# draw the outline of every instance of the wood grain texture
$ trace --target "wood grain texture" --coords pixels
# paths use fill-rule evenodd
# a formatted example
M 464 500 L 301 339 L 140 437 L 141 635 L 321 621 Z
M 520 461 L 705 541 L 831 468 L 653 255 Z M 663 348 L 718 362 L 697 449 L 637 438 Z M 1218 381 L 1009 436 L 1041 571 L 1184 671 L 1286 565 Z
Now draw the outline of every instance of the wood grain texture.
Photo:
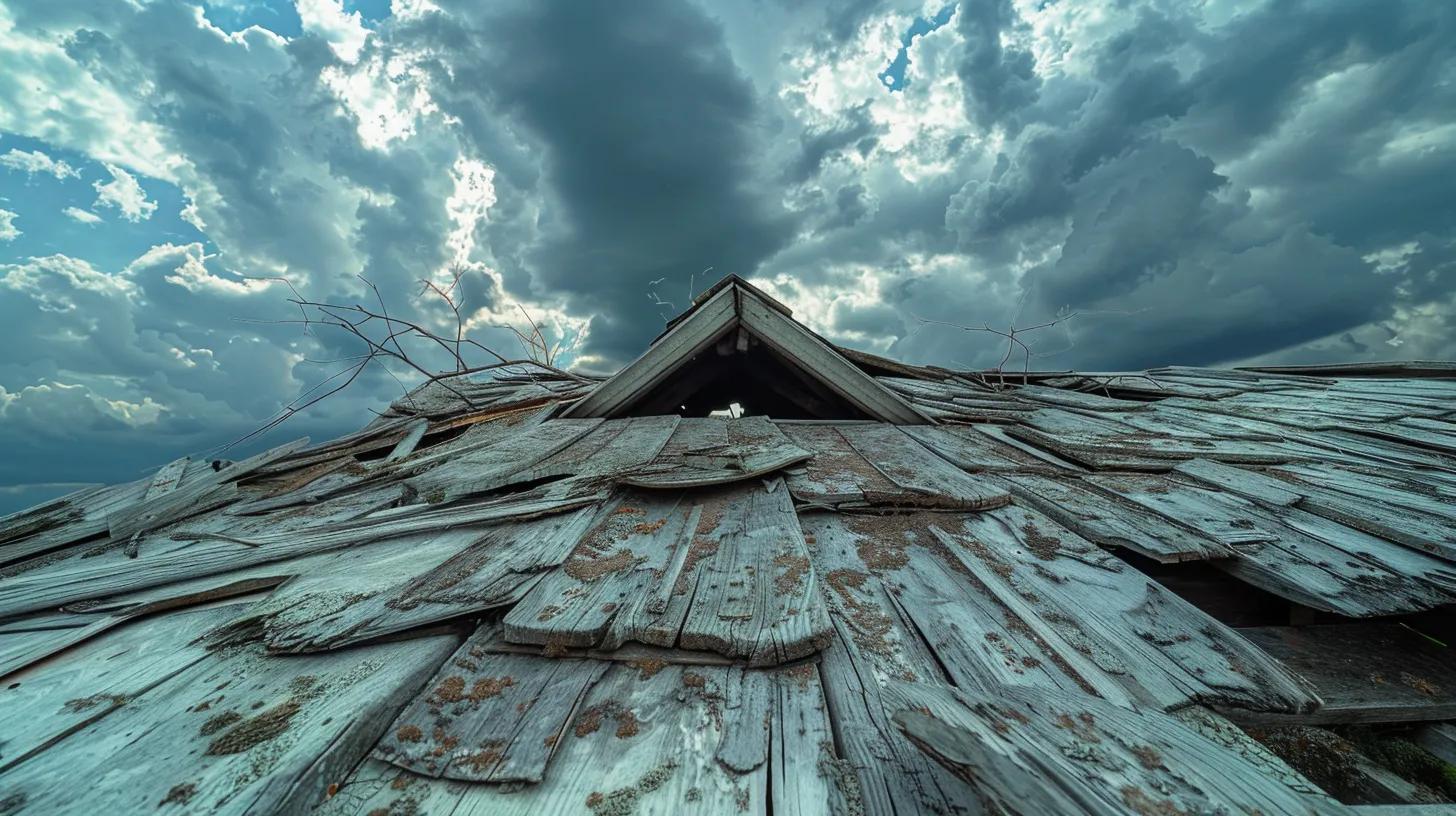
M 1221 812 L 1300 814 L 1333 814 L 1341 811 L 1338 805 L 1300 795 L 1262 773 L 1239 754 L 1205 738 L 1164 713 L 1124 709 L 1093 698 L 1042 689 L 1016 688 L 989 695 L 914 684 L 899 684 L 892 689 L 898 710 L 893 721 L 919 748 L 957 776 L 975 781 L 978 801 L 1000 812 L 1122 814 Z

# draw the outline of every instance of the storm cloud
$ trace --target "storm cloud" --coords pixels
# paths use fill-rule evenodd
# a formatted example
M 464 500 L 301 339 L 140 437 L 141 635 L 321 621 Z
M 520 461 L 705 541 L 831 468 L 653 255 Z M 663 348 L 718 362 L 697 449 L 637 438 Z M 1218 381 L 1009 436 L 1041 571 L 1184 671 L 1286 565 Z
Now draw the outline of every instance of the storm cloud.
M 0 446 L 0 510 L 79 482 L 127 478 L 169 456 L 210 449 L 247 432 L 359 352 L 344 338 L 291 326 L 282 277 L 315 298 L 357 302 L 377 284 L 390 309 L 443 327 L 450 313 L 421 283 L 459 281 L 473 335 L 511 355 L 526 312 L 567 348 L 562 362 L 607 371 L 631 359 L 694 294 L 730 271 L 753 279 L 834 341 L 920 363 L 993 366 L 1003 351 L 994 337 L 956 327 L 1029 325 L 1075 315 L 1034 336 L 1034 367 L 1115 369 L 1162 365 L 1456 357 L 1456 83 L 1456 8 L 1449 3 L 1312 0 L 1190 4 L 1166 0 L 734 3 L 658 0 L 620 4 L 443 0 L 148 0 L 134 4 L 20 0 L 0 6 L 0 214 Z M 408 372 L 377 370 L 273 436 L 343 433 L 397 394 Z

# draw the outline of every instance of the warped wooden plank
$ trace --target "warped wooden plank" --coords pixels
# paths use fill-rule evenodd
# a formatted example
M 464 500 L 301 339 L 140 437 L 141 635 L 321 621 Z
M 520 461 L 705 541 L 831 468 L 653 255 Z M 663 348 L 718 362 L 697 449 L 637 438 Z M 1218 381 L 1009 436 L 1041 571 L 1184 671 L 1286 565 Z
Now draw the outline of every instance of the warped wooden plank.
M 28 559 L 45 557 L 71 545 L 90 540 L 105 534 L 108 528 L 107 518 L 110 513 L 134 504 L 141 499 L 151 481 L 145 479 L 134 482 L 89 490 L 68 500 L 64 509 L 51 514 L 30 517 L 26 523 L 12 528 L 17 533 L 12 539 L 0 544 L 0 564 L 20 565 Z M 13 568 L 9 566 L 0 571 L 0 576 L 13 572 Z
M 1359 530 L 1435 555 L 1449 561 L 1456 561 L 1456 525 L 1447 515 L 1433 516 L 1410 507 L 1416 501 L 1408 494 L 1383 497 L 1388 491 L 1381 491 L 1382 496 L 1362 496 L 1350 491 L 1337 490 L 1298 478 L 1277 479 L 1265 474 L 1232 473 L 1199 465 L 1182 471 L 1201 481 L 1211 483 L 1258 503 L 1286 506 L 1291 504 Z M 1298 503 L 1288 502 L 1288 494 L 1298 495 Z
M 58 612 L 15 618 L 0 627 L 0 679 L 55 654 L 103 633 L 116 625 L 117 621 L 113 616 L 104 613 L 86 614 L 70 614 Z M 46 621 L 45 625 L 32 628 L 27 624 L 36 618 Z
M 346 457 L 322 469 L 316 478 L 309 478 L 307 482 L 298 486 L 290 485 L 276 494 L 256 499 L 239 501 L 227 507 L 225 512 L 231 515 L 257 515 L 287 508 L 317 503 L 364 483 L 368 476 L 359 464 Z
M 1126 423 L 1122 415 L 1109 415 L 1093 412 L 1044 407 L 1040 407 L 1024 417 L 1024 425 L 1043 433 L 1069 439 L 1088 439 L 1090 444 L 1094 442 L 1108 442 L 1137 434 L 1134 428 Z
M 681 420 L 674 415 L 607 420 L 571 445 L 530 469 L 526 476 L 531 479 L 565 475 L 587 476 L 616 479 L 653 461 L 665 447 Z
M 613 648 L 630 639 L 667 646 L 676 641 L 678 627 L 675 622 L 664 640 L 644 638 L 635 613 L 652 599 L 672 590 L 677 578 L 667 575 L 677 555 L 686 553 L 693 530 L 688 527 L 693 508 L 680 493 L 630 491 L 599 513 L 591 529 L 566 546 L 560 568 L 550 571 L 503 619 L 503 637 L 510 642 L 546 645 L 552 649 L 597 647 Z M 618 614 L 627 612 L 635 625 L 622 625 L 611 643 L 602 643 Z M 657 620 L 654 616 L 639 622 L 644 630 Z
M 1456 600 L 1456 564 L 1428 554 L 1352 528 L 1322 516 L 1296 509 L 1276 511 L 1281 522 L 1288 528 L 1349 554 L 1363 562 L 1373 563 L 1389 571 L 1438 588 L 1448 601 Z
M 557 743 L 543 784 L 522 787 L 452 783 L 412 774 L 374 759 L 363 764 L 317 812 L 323 816 L 362 816 L 376 812 L 484 814 L 495 816 L 527 816 L 544 813 L 644 814 L 766 812 L 768 796 L 766 765 L 738 774 L 717 761 L 713 753 L 724 732 L 721 703 L 732 696 L 730 684 L 741 681 L 741 668 L 615 665 L 595 684 Z M 756 714 L 759 723 L 771 712 L 763 711 Z
M 91 485 L 52 500 L 0 517 L 0 544 L 30 535 L 36 532 L 68 522 L 82 519 L 86 515 L 81 503 L 108 488 L 98 485 Z
M 683 648 L 715 651 L 729 656 L 746 658 L 752 666 L 773 665 L 804 657 L 827 645 L 829 625 L 818 582 L 789 492 L 779 480 L 764 486 L 753 486 L 730 497 L 711 530 L 695 537 L 694 546 L 702 546 L 701 566 L 678 641 Z
M 422 418 L 410 422 L 406 427 L 405 435 L 391 450 L 382 461 L 386 464 L 391 463 L 407 458 L 416 449 L 429 427 L 429 422 Z
M 403 472 L 420 472 L 429 467 L 455 458 L 469 452 L 478 452 L 493 445 L 510 436 L 542 423 L 555 408 L 554 403 L 545 406 L 515 410 L 486 416 L 469 422 L 458 436 L 414 453 L 407 460 L 395 465 L 396 469 Z M 442 420 L 435 425 L 443 428 L 460 427 L 451 422 Z
M 1161 476 L 1120 474 L 1087 474 L 1081 480 L 1108 494 L 1114 495 L 1145 509 L 1159 514 L 1172 522 L 1189 528 L 1230 548 L 1279 540 L 1278 533 L 1255 524 L 1226 509 L 1219 492 L 1192 488 Z
M 1246 440 L 1204 439 L 1183 439 L 1157 436 L 1135 431 L 1124 436 L 1051 433 L 1024 427 L 1013 427 L 1006 430 L 1009 435 L 1055 452 L 1059 455 L 1099 470 L 1143 470 L 1158 471 L 1171 469 L 1177 461 L 1201 457 L 1227 462 L 1263 464 L 1286 463 L 1295 457 L 1288 451 L 1267 443 Z
M 1002 474 L 1001 477 L 1019 502 L 1034 508 L 1080 535 L 1106 547 L 1124 548 L 1163 563 L 1224 558 L 1230 557 L 1233 553 L 1229 546 L 1186 527 L 1172 523 L 1162 516 L 1115 497 L 1097 491 L 1075 478 L 1058 478 L 1034 474 Z
M 840 433 L 851 446 L 903 492 L 923 497 L 925 506 L 943 506 L 949 508 L 979 510 L 1005 505 L 1010 499 L 1009 494 L 997 485 L 962 471 L 939 458 L 894 425 L 857 425 L 841 427 Z
M 154 475 L 147 488 L 143 501 L 149 501 L 175 490 L 181 483 L 190 461 L 190 457 L 182 457 L 164 466 Z
M 0 701 L 0 732 L 6 735 L 0 750 L 0 774 L 128 704 L 147 691 L 210 656 L 206 645 L 196 642 L 201 635 L 236 614 L 236 608 L 216 607 L 202 610 L 178 612 L 116 628 L 60 658 L 6 677 L 6 693 Z M 0 640 L 9 640 L 11 633 L 4 633 Z
M 567 726 L 575 719 L 584 697 L 611 665 L 604 661 L 563 659 L 486 653 L 483 644 L 494 636 L 493 627 L 482 627 L 457 650 L 390 726 L 374 750 L 374 757 L 426 776 L 477 782 L 541 782 L 557 745 L 566 737 Z
M 1255 498 L 1262 503 L 1282 507 L 1293 506 L 1303 499 L 1303 495 L 1291 489 L 1287 482 L 1268 476 L 1261 472 L 1204 459 L 1194 459 L 1176 466 L 1175 471 L 1212 486 L 1249 498 Z
M 1044 461 L 1060 471 L 1081 472 L 1087 470 L 1084 466 L 1072 460 L 1063 457 L 1049 450 L 1019 439 L 1011 433 L 1011 429 L 992 425 L 977 425 L 973 428 L 978 432 Z
M 162 491 L 132 506 L 112 512 L 107 518 L 109 533 L 113 539 L 125 540 L 140 533 L 156 529 L 214 508 L 231 501 L 237 494 L 237 481 L 272 463 L 283 459 L 306 447 L 309 440 L 305 437 L 268 450 L 213 472 L 202 474 L 173 489 Z
M 412 477 L 407 481 L 432 505 L 447 502 L 472 494 L 488 492 L 521 480 L 517 475 L 580 439 L 602 422 L 598 419 L 572 420 L 555 419 L 506 435 L 488 446 L 457 454 Z M 413 467 L 422 467 L 424 462 L 408 463 Z
M 335 649 L 424 625 L 515 603 L 537 582 L 542 572 L 562 562 L 590 521 L 593 511 L 586 509 L 519 523 L 506 523 L 485 529 L 443 528 L 432 532 L 411 534 L 352 547 L 326 569 L 300 576 L 253 609 L 248 618 L 262 621 L 269 650 L 288 652 L 307 652 Z
M 1272 469 L 1271 473 L 1286 480 L 1292 477 L 1302 483 L 1325 488 L 1358 497 L 1396 505 L 1424 515 L 1439 517 L 1449 523 L 1456 522 L 1456 486 L 1446 487 L 1436 480 L 1417 481 L 1397 470 L 1371 468 L 1358 470 L 1320 463 L 1308 465 L 1287 465 Z
M 805 529 L 815 535 L 815 563 L 826 571 L 832 613 L 880 675 L 942 682 L 941 669 L 958 685 L 990 689 L 1011 683 L 1083 690 L 1129 705 L 1132 700 L 1122 685 L 1038 617 L 1023 617 L 1024 605 L 1008 606 L 975 577 L 971 577 L 939 537 L 939 527 L 960 525 L 960 516 L 926 512 L 880 517 L 817 514 L 805 518 Z
M 1258 627 L 1239 630 L 1245 637 L 1315 685 L 1325 705 L 1294 720 L 1301 723 L 1363 723 L 1441 720 L 1456 718 L 1456 665 L 1450 649 L 1396 623 L 1351 623 L 1298 627 Z M 1276 719 L 1237 712 L 1224 712 L 1237 720 L 1263 721 Z
M 991 812 L 1123 814 L 1243 812 L 1316 815 L 1338 813 L 1340 807 L 1304 797 L 1275 780 L 1263 776 L 1256 765 L 1161 712 L 1128 710 L 1088 696 L 1033 688 L 1013 688 L 990 694 L 913 684 L 895 684 L 889 692 L 898 702 L 895 724 L 923 751 L 957 776 L 975 781 L 978 799 Z
M 785 473 L 789 490 L 798 499 L 808 503 L 831 506 L 847 503 L 867 503 L 870 496 L 891 496 L 898 492 L 895 485 L 860 455 L 840 433 L 835 425 L 784 424 L 779 427 L 796 444 L 814 455 L 800 467 Z
M 946 770 L 919 751 L 892 722 L 898 703 L 885 698 L 881 681 L 839 619 L 835 617 L 836 643 L 824 652 L 820 669 L 825 697 L 835 722 L 837 758 L 830 764 L 837 788 L 858 805 L 842 812 L 881 816 L 895 816 L 907 813 L 944 814 L 955 816 L 983 813 L 974 783 Z
M 733 419 L 720 417 L 692 418 L 682 419 L 654 462 L 623 478 L 622 483 L 644 488 L 665 489 L 712 486 L 760 477 L 810 458 L 811 453 L 795 445 L 768 420 L 760 415 Z
M 1104 490 L 1231 546 L 1236 556 L 1214 564 L 1246 582 L 1306 605 L 1356 618 L 1426 609 L 1444 602 L 1447 596 L 1422 579 L 1414 579 L 1376 560 L 1360 558 L 1317 537 L 1305 535 L 1282 522 L 1278 515 L 1242 497 L 1171 479 L 1155 477 L 1100 475 L 1085 477 Z
M 5 772 L 5 787 L 33 813 L 88 812 L 151 812 L 168 805 L 180 811 L 201 807 L 214 814 L 300 812 L 325 799 L 328 787 L 355 766 L 399 709 L 458 643 L 454 636 L 436 636 L 305 658 L 268 659 L 255 644 L 207 657 L 157 684 L 112 712 Z
M 1047 463 L 1016 448 L 999 442 L 969 427 L 942 425 L 938 426 L 904 426 L 902 430 L 926 447 L 961 469 L 973 472 L 1025 471 L 1050 473 L 1055 471 Z
M 398 502 L 403 492 L 398 486 L 374 492 L 342 497 L 320 505 L 286 511 L 281 514 L 251 517 L 240 530 L 240 518 L 217 513 L 187 521 L 188 527 L 223 530 L 245 535 L 254 529 L 267 529 L 277 539 L 251 547 L 223 534 L 210 533 L 207 540 L 178 540 L 163 534 L 144 536 L 140 543 L 140 557 L 130 558 L 120 548 L 103 548 L 33 565 L 0 581 L 0 617 L 24 613 L 99 598 L 304 555 L 334 546 L 345 547 L 358 542 L 360 536 L 343 534 L 320 543 L 297 532 L 319 527 L 328 528 L 332 520 L 352 518 Z
M 440 554 L 449 556 L 436 564 L 412 553 L 408 564 L 379 574 L 380 584 L 364 598 L 356 590 L 348 594 L 350 602 L 336 611 L 286 627 L 277 622 L 269 623 L 269 648 L 290 651 L 307 651 L 338 648 L 421 626 L 516 603 L 537 584 L 544 572 L 564 562 L 596 513 L 589 507 L 572 512 L 523 522 L 509 522 L 465 534 L 463 548 L 447 544 Z M 399 541 L 387 541 L 374 548 L 389 556 L 391 550 L 409 545 Z M 449 530 L 434 538 L 453 537 Z M 357 558 L 368 558 L 362 549 Z
M 17 618 L 0 627 L 0 678 L 39 662 L 130 622 L 160 613 L 219 601 L 260 592 L 273 588 L 290 577 L 290 572 L 245 570 L 222 577 L 177 582 L 163 587 L 97 601 L 82 602 L 72 607 L 64 607 L 58 612 Z M 42 627 L 34 629 L 36 619 L 46 621 Z
M 960 529 L 936 529 L 949 549 L 993 594 L 1032 626 L 1037 618 L 1103 670 L 1116 677 L 1140 699 L 1169 711 L 1195 702 L 1261 710 L 1297 712 L 1313 708 L 1319 703 L 1309 686 L 1232 631 L 1148 577 L 1039 515 L 1014 506 L 965 518 Z
M 1017 386 L 1011 393 L 1019 397 L 1033 401 L 1057 406 L 1107 412 L 1142 411 L 1148 409 L 1148 404 L 1144 402 L 1120 399 L 1089 393 L 1031 384 Z

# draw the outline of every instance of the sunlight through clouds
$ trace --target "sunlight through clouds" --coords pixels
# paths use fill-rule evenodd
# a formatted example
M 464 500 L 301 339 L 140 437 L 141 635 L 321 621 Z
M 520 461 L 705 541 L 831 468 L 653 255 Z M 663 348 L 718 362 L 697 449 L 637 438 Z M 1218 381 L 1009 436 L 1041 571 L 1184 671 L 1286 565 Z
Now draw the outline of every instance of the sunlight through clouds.
M 1082 313 L 1040 349 L 1048 366 L 1106 369 L 1161 365 L 1456 357 L 1456 149 L 1456 5 L 1410 1 L 1179 3 L 1157 0 L 935 2 L 641 0 L 619 5 L 449 0 L 151 0 L 143 3 L 16 0 L 0 5 L 0 343 L 0 395 L 28 410 L 9 414 L 0 442 L 40 470 L 0 462 L 0 483 L 122 479 L 165 452 L 193 451 L 233 439 L 337 369 L 324 362 L 358 353 L 345 339 L 299 329 L 279 276 L 316 299 L 356 303 L 376 284 L 390 306 L 440 326 L 454 318 L 420 283 L 453 281 L 468 324 L 486 344 L 513 352 L 527 313 L 571 349 L 563 361 L 609 371 L 638 355 L 670 317 L 653 296 L 684 306 L 720 273 L 751 277 L 833 341 L 920 363 L 985 367 L 1001 357 L 997 343 L 925 322 L 998 325 Z M 332 435 L 358 426 L 400 391 L 393 374 L 375 371 L 291 431 Z M 34 430 L 47 402 L 85 422 L 77 433 L 113 470 L 67 468 Z

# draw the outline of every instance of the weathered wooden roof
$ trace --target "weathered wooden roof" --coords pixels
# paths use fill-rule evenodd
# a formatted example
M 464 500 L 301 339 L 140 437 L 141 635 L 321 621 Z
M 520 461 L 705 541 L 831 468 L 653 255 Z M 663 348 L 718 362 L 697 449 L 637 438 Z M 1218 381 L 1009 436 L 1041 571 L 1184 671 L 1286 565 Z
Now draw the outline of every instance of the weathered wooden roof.
M 875 382 L 932 421 L 920 424 L 701 417 L 561 417 L 598 383 L 538 373 L 422 389 L 362 431 L 320 446 L 297 442 L 227 466 L 180 460 L 135 483 L 88 490 L 0 520 L 0 814 L 189 812 L 370 814 L 627 813 L 1338 813 L 1346 810 L 1233 723 L 1427 722 L 1456 717 L 1456 666 L 1413 615 L 1450 606 L 1456 586 L 1456 380 L 1185 369 L 1008 379 L 901 366 Z M 889 370 L 864 355 L 861 371 Z

